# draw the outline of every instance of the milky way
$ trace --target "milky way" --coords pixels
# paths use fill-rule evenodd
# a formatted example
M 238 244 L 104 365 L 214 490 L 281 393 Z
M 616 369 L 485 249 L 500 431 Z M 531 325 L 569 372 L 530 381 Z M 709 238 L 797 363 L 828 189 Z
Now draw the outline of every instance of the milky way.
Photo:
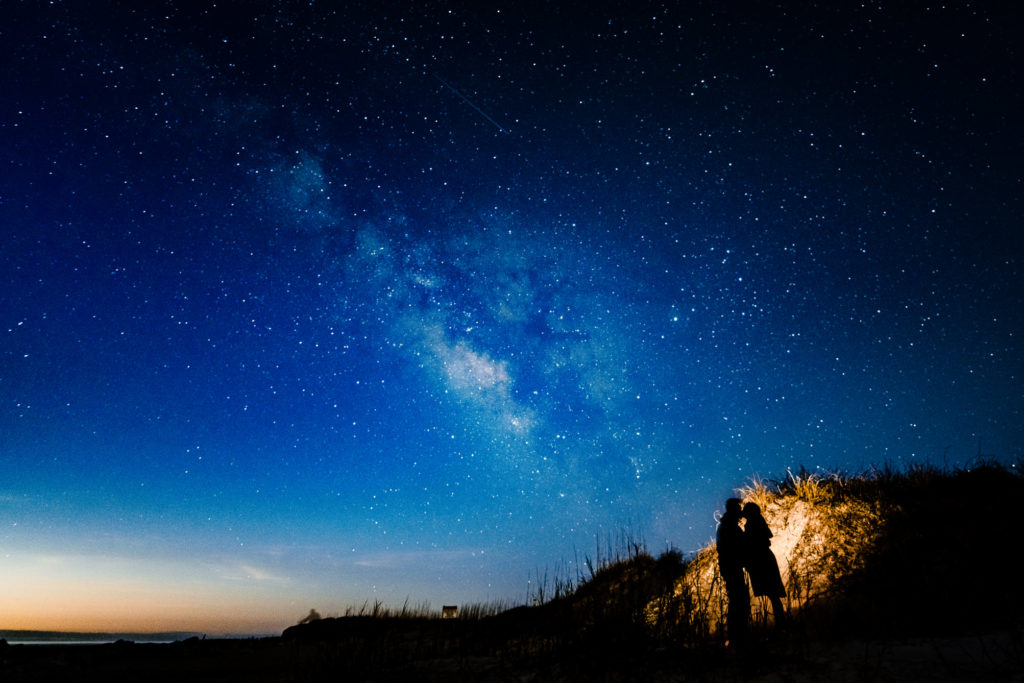
M 876 467 L 969 466 L 980 455 L 1014 465 L 1023 442 L 1020 144 L 1015 16 L 972 4 L 876 6 L 836 3 L 813 9 L 725 6 L 463 6 L 415 3 L 355 8 L 255 2 L 207 9 L 71 3 L 9 3 L 0 13 L 6 51 L 2 109 L 0 360 L 0 580 L 19 596 L 0 627 L 139 624 L 244 631 L 283 628 L 314 608 L 328 614 L 364 600 L 455 602 L 528 598 L 549 564 L 574 577 L 578 558 L 627 535 L 692 552 L 710 539 L 720 501 L 753 478 Z M 129 610 L 113 616 L 75 597 L 84 591 Z

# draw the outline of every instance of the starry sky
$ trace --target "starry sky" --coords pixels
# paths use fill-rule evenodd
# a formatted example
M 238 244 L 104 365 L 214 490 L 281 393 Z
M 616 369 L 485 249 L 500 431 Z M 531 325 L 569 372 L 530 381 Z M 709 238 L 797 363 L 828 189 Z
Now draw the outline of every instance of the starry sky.
M 6 1 L 0 8 L 0 164 L 0 628 L 280 630 L 315 608 L 328 615 L 368 601 L 444 604 L 527 599 L 546 572 L 575 577 L 579 559 L 628 536 L 690 553 L 710 541 L 722 500 L 754 477 L 780 479 L 791 469 L 860 471 L 872 466 L 967 465 L 980 454 L 1014 465 L 1024 443 L 1021 175 L 1019 17 L 1000 3 L 555 3 L 339 2 L 115 3 Z

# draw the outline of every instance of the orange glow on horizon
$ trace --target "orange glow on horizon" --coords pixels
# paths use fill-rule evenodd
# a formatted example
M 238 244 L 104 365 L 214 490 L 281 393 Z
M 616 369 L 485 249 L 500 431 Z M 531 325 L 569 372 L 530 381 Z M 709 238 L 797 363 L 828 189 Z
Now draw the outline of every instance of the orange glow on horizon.
M 5 597 L 0 606 L 0 629 L 90 632 L 151 632 L 186 631 L 219 634 L 273 634 L 294 623 L 310 607 L 308 598 L 296 593 L 296 587 L 288 584 L 265 586 L 257 579 L 228 579 L 191 567 L 185 572 L 185 563 L 167 566 L 149 561 L 127 562 L 119 559 L 45 556 L 7 557 L 0 567 L 0 585 L 4 586 Z
M 143 593 L 114 590 L 101 590 L 82 595 L 76 585 L 51 585 L 47 593 L 21 593 L 6 600 L 0 612 L 0 628 L 14 630 L 35 630 L 89 632 L 151 632 L 184 631 L 224 634 L 278 633 L 296 620 L 291 615 L 302 611 L 298 606 L 282 608 L 278 605 L 263 605 L 229 598 L 218 600 L 209 595 L 182 595 L 171 592 L 163 593 L 156 589 Z

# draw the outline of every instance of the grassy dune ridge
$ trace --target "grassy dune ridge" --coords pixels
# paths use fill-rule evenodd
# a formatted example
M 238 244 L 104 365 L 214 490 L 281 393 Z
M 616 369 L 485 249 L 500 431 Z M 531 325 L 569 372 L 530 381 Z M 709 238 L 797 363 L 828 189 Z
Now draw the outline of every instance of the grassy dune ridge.
M 792 472 L 776 481 L 756 480 L 737 491 L 745 501 L 758 502 L 774 535 L 773 546 L 787 589 L 786 607 L 792 619 L 784 632 L 775 628 L 766 600 L 754 599 L 752 613 L 757 650 L 768 659 L 809 643 L 853 638 L 892 639 L 948 637 L 995 630 L 1014 634 L 1019 644 L 1024 591 L 1010 560 L 1015 513 L 1024 497 L 1024 480 L 1017 469 L 981 461 L 964 469 L 915 468 L 899 471 L 885 467 L 853 475 Z M 584 673 L 643 672 L 654 677 L 667 669 L 696 673 L 715 669 L 724 639 L 726 601 L 713 544 L 689 559 L 670 549 L 655 557 L 631 535 L 623 535 L 618 551 L 585 560 L 589 576 L 540 581 L 536 603 L 460 624 L 437 625 L 438 638 L 424 638 L 428 623 L 406 640 L 433 643 L 425 657 L 493 657 L 502 662 L 546 662 L 568 678 Z M 385 640 L 368 638 L 369 631 L 341 618 L 286 630 L 285 640 L 326 642 L 353 641 L 386 648 Z M 392 633 L 402 631 L 401 623 L 394 623 Z M 391 659 L 383 652 L 378 661 Z
M 394 608 L 370 602 L 334 617 L 320 618 L 315 613 L 277 638 L 245 641 L 190 641 L 158 646 L 125 643 L 93 649 L 47 648 L 0 647 L 0 671 L 7 680 L 71 680 L 66 675 L 93 677 L 143 676 L 149 680 L 350 681 L 533 680 L 567 681 L 700 680 L 898 680 L 910 677 L 950 680 L 1014 680 L 1024 668 L 1024 588 L 1010 554 L 1021 538 L 1016 518 L 1024 493 L 1020 468 L 980 462 L 960 470 L 879 468 L 855 475 L 796 472 L 774 481 L 755 480 L 736 492 L 745 500 L 758 503 L 774 535 L 772 543 L 787 589 L 788 625 L 778 629 L 766 603 L 752 602 L 753 641 L 741 651 L 723 647 L 726 601 L 713 544 L 689 558 L 670 548 L 656 557 L 634 535 L 623 533 L 618 544 L 574 564 L 588 568 L 585 576 L 540 578 L 531 604 L 513 607 L 500 603 L 462 607 L 457 619 L 444 619 L 427 604 Z
M 774 535 L 772 546 L 788 589 L 787 608 L 800 619 L 844 633 L 882 633 L 955 632 L 986 626 L 1007 626 L 1019 618 L 1024 590 L 1009 556 L 1017 538 L 1015 519 L 1024 496 L 1024 482 L 1019 469 L 981 461 L 970 467 L 954 470 L 920 467 L 899 471 L 890 468 L 874 469 L 857 475 L 792 473 L 777 481 L 757 480 L 737 491 L 744 500 L 759 504 Z M 725 597 L 717 580 L 717 556 L 713 545 L 698 554 L 679 589 L 702 598 L 707 621 L 720 628 Z M 765 602 L 754 602 L 754 622 L 769 623 Z

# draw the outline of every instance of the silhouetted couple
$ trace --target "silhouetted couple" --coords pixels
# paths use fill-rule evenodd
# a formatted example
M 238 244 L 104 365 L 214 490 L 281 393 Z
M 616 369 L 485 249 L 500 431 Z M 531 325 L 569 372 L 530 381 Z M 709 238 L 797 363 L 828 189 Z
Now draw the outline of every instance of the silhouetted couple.
M 770 600 L 776 624 L 783 624 L 786 617 L 781 599 L 786 594 L 776 559 L 770 548 L 772 534 L 757 505 L 751 502 L 741 507 L 740 499 L 732 498 L 726 501 L 726 509 L 721 518 L 717 533 L 717 544 L 719 567 L 724 583 L 728 601 L 727 626 L 730 641 L 741 642 L 746 635 L 750 611 L 750 595 L 744 574 L 744 568 L 749 576 L 754 595 L 760 597 L 765 596 Z M 745 521 L 744 527 L 740 525 L 741 519 Z

